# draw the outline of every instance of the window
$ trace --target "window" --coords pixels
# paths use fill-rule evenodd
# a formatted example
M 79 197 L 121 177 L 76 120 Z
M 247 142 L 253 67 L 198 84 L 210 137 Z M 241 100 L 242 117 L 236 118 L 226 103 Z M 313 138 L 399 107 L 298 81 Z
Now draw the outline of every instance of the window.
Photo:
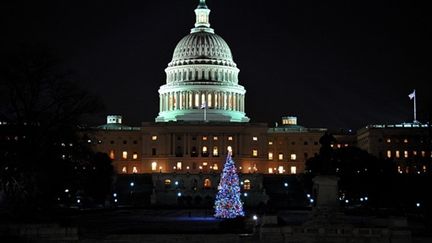
M 428 172 L 427 171 L 427 169 L 426 165 L 423 165 L 422 168 L 424 173 Z
M 290 157 L 291 160 L 296 160 L 296 154 L 291 154 Z
M 391 139 L 389 138 L 387 138 L 386 141 L 387 143 L 391 143 Z
M 283 174 L 284 172 L 284 167 L 283 166 L 279 166 L 278 169 L 278 173 Z
M 408 158 L 408 151 L 404 151 L 404 158 Z
M 154 135 L 150 138 L 154 141 L 158 140 L 157 139 L 157 136 L 155 135 Z
M 112 140 L 111 139 L 110 144 L 114 144 L 114 141 Z
M 387 150 L 387 158 L 391 158 L 391 150 Z
M 413 156 L 417 156 L 417 151 L 413 151 Z
M 127 159 L 127 155 L 128 155 L 127 151 L 123 151 L 122 153 L 122 157 L 123 159 Z
M 214 157 L 220 156 L 218 154 L 218 148 L 219 147 L 215 146 L 213 148 L 213 153 L 212 153 Z
M 425 151 L 421 151 L 421 155 L 422 157 L 426 157 L 426 155 Z
M 169 179 L 165 179 L 164 182 L 165 185 L 167 186 L 171 185 L 171 180 Z
M 204 163 L 201 165 L 206 166 L 209 164 L 207 162 L 202 162 Z
M 123 166 L 122 171 L 122 173 L 127 173 L 127 167 L 125 166 Z
M 152 148 L 152 155 L 156 155 L 157 153 L 156 152 L 156 148 Z
M 204 188 L 207 189 L 211 188 L 211 180 L 207 178 L 204 180 Z
M 268 158 L 269 160 L 273 160 L 273 152 L 269 152 L 268 154 Z
M 304 141 L 304 145 L 308 145 L 308 142 L 306 141 Z
M 123 144 L 127 144 L 127 141 L 125 140 L 124 139 Z
M 273 173 L 273 168 L 268 168 L 268 173 L 271 174 Z
M 213 170 L 218 170 L 218 164 L 216 162 L 213 166 Z
M 253 149 L 252 154 L 253 157 L 257 157 L 258 155 L 258 150 L 257 149 Z
M 109 155 L 110 159 L 114 160 L 115 159 L 115 155 L 114 150 L 110 150 Z
M 273 143 L 274 142 L 270 141 L 269 140 L 268 145 L 273 145 Z
M 136 139 L 135 141 L 134 139 L 133 144 L 137 144 L 138 143 Z
M 207 139 L 207 136 L 203 136 L 202 139 L 204 141 L 208 140 Z
M 228 138 L 229 141 L 232 141 L 234 139 L 232 138 L 234 137 L 230 136 Z
M 207 146 L 203 146 L 202 149 L 202 156 L 208 156 L 208 150 Z
M 157 169 L 157 162 L 153 162 L 152 161 L 151 166 L 152 171 L 156 171 Z
M 214 141 L 217 141 L 219 139 L 217 138 L 219 137 L 215 136 L 213 138 Z
M 255 135 L 253 138 L 253 141 L 258 141 L 258 139 Z
M 177 170 L 182 170 L 182 162 L 177 162 L 176 166 L 177 168 Z
M 138 153 L 136 152 L 133 153 L 133 158 L 134 160 L 138 159 Z
M 251 188 L 251 183 L 249 179 L 245 179 L 247 180 L 244 180 L 243 185 L 243 189 L 246 190 L 250 190 Z
M 408 143 L 408 139 L 404 139 L 404 143 Z
M 291 174 L 296 174 L 296 166 L 291 166 L 290 169 Z
M 396 150 L 395 155 L 396 158 L 400 158 L 400 151 L 398 150 Z
M 138 171 L 135 165 L 133 168 L 133 173 L 138 173 Z
M 278 159 L 281 160 L 283 160 L 283 153 L 279 153 L 278 155 Z

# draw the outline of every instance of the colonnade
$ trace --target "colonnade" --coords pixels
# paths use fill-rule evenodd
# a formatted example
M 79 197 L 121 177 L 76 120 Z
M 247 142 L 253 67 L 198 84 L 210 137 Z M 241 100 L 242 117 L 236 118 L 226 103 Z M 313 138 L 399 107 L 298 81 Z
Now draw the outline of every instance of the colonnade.
M 238 68 L 237 71 L 232 70 L 228 70 L 224 67 L 225 68 L 205 68 L 201 69 L 195 68 L 196 69 L 185 68 L 179 69 L 181 68 L 176 68 L 175 70 L 171 70 L 166 72 L 167 76 L 167 83 L 172 82 L 192 81 L 201 80 L 219 81 L 224 82 L 238 82 Z
M 233 92 L 229 92 L 217 91 L 213 92 L 205 91 L 174 91 L 160 94 L 160 111 L 186 110 L 195 109 L 200 109 L 202 104 L 206 104 L 208 109 L 213 109 L 228 110 L 244 112 L 245 109 L 244 104 L 244 94 L 240 94 Z

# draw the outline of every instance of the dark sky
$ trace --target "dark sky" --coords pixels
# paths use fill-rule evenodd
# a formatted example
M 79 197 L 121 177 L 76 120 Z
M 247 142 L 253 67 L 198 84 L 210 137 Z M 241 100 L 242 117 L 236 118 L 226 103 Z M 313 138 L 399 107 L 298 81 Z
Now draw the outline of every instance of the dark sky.
M 407 95 L 415 88 L 417 92 L 419 119 L 424 122 L 431 110 L 431 37 L 431 13 L 425 1 L 338 1 L 277 0 L 269 1 L 225 0 L 207 0 L 208 5 L 211 10 L 210 21 L 215 31 L 227 41 L 233 53 L 235 61 L 240 69 L 240 84 L 246 87 L 246 111 L 252 122 L 268 122 L 272 124 L 284 115 L 297 115 L 300 124 L 310 127 L 356 128 L 373 123 L 392 123 L 412 120 L 412 104 Z M 199 0 L 142 1 L 73 0 L 67 1 L 50 0 L 46 1 L 2 1 L 0 5 L 1 37 L 1 49 L 5 50 L 18 43 L 40 43 L 53 48 L 64 61 L 66 67 L 79 73 L 79 78 L 89 91 L 101 96 L 106 105 L 106 114 L 101 114 L 100 123 L 104 123 L 104 116 L 108 113 L 123 114 L 126 123 L 137 125 L 142 121 L 153 121 L 158 112 L 158 87 L 166 82 L 164 70 L 171 59 L 176 43 L 191 30 L 195 21 L 194 10 Z

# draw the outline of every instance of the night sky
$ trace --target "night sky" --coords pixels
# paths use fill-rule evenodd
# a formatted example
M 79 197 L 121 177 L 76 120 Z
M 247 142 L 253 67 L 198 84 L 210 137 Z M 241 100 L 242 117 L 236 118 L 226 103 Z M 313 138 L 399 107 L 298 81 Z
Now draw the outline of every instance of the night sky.
M 431 13 L 425 2 L 399 1 L 293 1 L 208 0 L 211 27 L 228 42 L 240 72 L 240 84 L 246 87 L 246 111 L 252 122 L 267 122 L 272 125 L 284 115 L 296 115 L 300 124 L 310 127 L 355 128 L 374 123 L 412 122 L 412 103 L 407 96 L 413 89 L 417 89 L 418 120 L 425 122 L 431 112 L 431 47 Z M 91 92 L 100 96 L 106 105 L 105 113 L 99 115 L 99 123 L 105 123 L 105 114 L 123 114 L 125 122 L 132 125 L 139 125 L 141 121 L 154 121 L 159 109 L 158 87 L 165 83 L 164 69 L 170 61 L 177 42 L 190 31 L 195 21 L 194 10 L 199 0 L 135 1 L 78 0 L 70 1 L 49 0 L 45 1 L 4 1 L 0 2 L 1 52 L 21 43 L 38 43 L 51 47 L 64 62 L 65 68 L 75 70 L 81 83 Z

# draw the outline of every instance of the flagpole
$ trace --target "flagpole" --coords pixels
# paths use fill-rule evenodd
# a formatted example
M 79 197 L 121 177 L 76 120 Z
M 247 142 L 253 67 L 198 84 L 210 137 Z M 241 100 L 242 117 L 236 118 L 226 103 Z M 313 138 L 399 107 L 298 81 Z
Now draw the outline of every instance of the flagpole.
M 415 89 L 414 92 L 414 123 L 418 122 L 417 121 L 416 116 L 416 98 Z

